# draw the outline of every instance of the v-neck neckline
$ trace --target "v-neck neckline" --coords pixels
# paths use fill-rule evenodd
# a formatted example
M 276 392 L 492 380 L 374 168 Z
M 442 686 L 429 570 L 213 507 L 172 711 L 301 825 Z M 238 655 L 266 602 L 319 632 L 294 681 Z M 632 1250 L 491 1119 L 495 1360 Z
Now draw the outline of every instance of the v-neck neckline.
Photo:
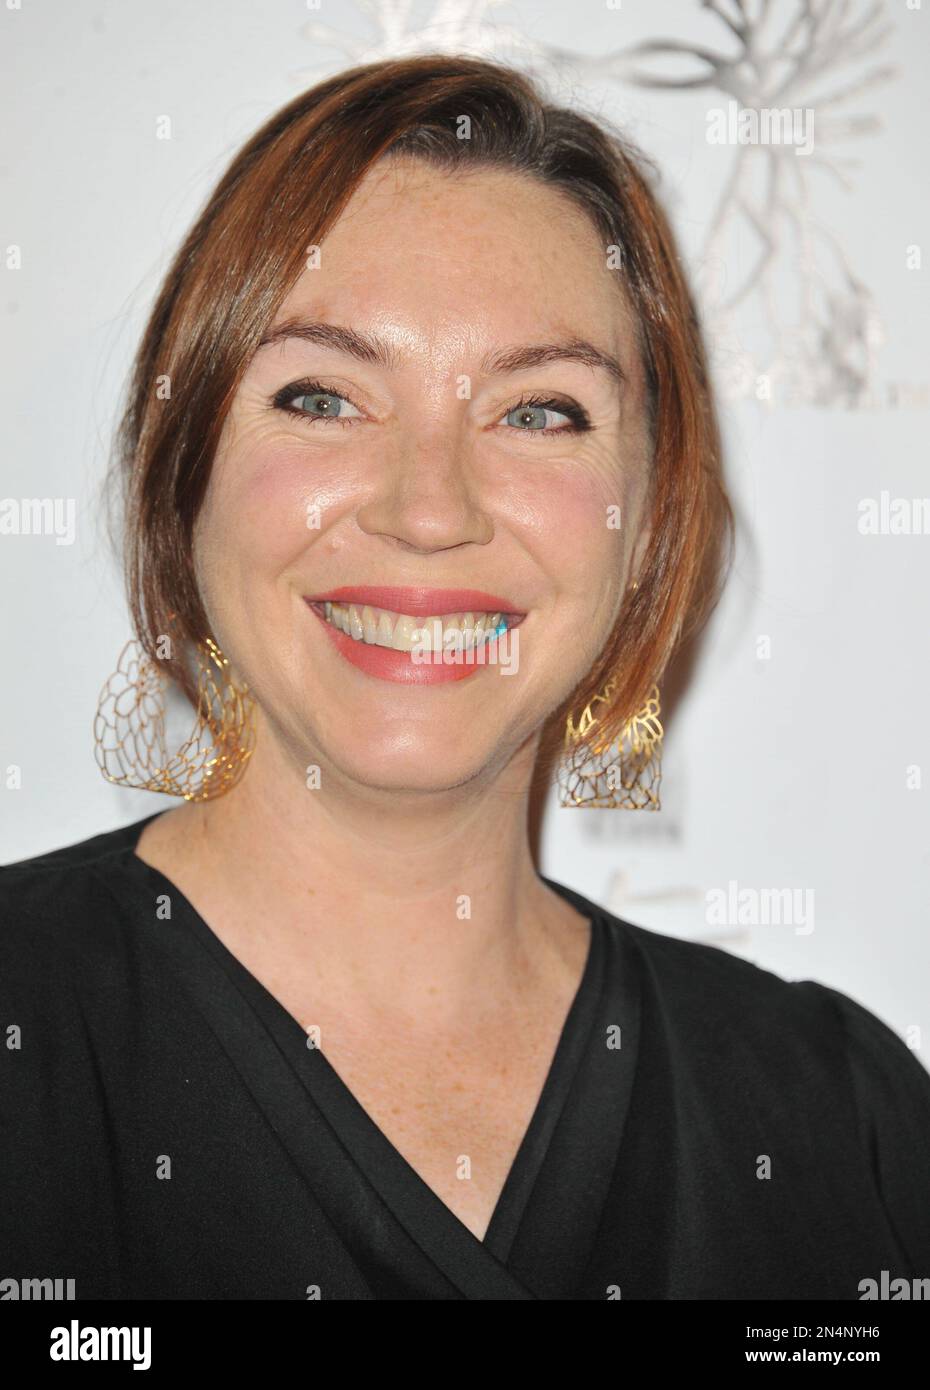
M 480 1240 L 430 1186 L 382 1130 L 320 1048 L 309 1048 L 305 1028 L 218 936 L 176 884 L 135 852 L 142 832 L 160 812 L 126 828 L 130 874 L 171 896 L 174 931 L 181 929 L 223 973 L 250 1008 L 291 1067 L 351 1162 L 414 1242 L 443 1268 L 445 1259 L 455 1269 L 457 1253 L 466 1286 L 470 1262 L 492 1259 L 504 1271 L 514 1247 L 524 1240 L 535 1189 L 584 1060 L 594 1050 L 594 1026 L 610 1027 L 616 1020 L 616 993 L 609 990 L 611 927 L 601 910 L 578 894 L 543 877 L 543 881 L 590 921 L 590 937 L 586 960 L 531 1117 L 499 1193 L 484 1236 Z M 602 1124 L 603 1114 L 587 1115 L 597 1126 L 589 1141 L 599 1152 L 599 1182 L 586 1186 L 583 1201 L 588 1215 L 599 1210 L 590 1198 L 598 1191 L 603 1199 L 617 1153 L 603 1148 L 621 1137 L 631 1087 L 638 1029 L 638 994 L 626 980 L 626 1020 L 634 1025 L 624 1082 L 609 1109 L 614 1121 Z M 497 1294 L 503 1297 L 537 1297 L 530 1291 Z M 565 1182 L 575 1181 L 571 1170 L 562 1175 Z

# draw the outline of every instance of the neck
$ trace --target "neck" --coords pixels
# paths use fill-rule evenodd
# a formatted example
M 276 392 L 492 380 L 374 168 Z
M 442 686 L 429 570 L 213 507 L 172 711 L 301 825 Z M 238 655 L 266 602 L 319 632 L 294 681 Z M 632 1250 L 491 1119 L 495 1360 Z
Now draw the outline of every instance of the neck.
M 346 992 L 401 1009 L 414 1005 L 422 1018 L 425 998 L 435 997 L 437 1010 L 447 1013 L 451 1000 L 474 1001 L 478 989 L 485 1004 L 513 997 L 514 986 L 577 962 L 584 920 L 541 883 L 532 860 L 527 833 L 527 811 L 536 744 L 521 747 L 492 782 L 479 777 L 462 787 L 440 792 L 391 792 L 357 786 L 326 767 L 321 789 L 309 790 L 297 762 L 263 729 L 241 783 L 217 801 L 188 805 L 156 822 L 140 842 L 138 854 L 173 879 L 209 924 L 237 951 L 237 943 L 266 953 L 272 967 L 298 969 L 305 961 L 332 993 Z

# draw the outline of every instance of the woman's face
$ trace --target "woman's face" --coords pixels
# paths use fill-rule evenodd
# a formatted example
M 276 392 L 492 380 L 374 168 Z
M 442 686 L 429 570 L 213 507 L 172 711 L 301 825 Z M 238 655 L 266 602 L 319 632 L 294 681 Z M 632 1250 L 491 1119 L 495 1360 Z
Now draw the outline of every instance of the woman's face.
M 319 267 L 304 270 L 246 372 L 227 418 L 195 534 L 196 567 L 213 633 L 257 698 L 263 718 L 300 769 L 316 764 L 371 787 L 438 791 L 495 771 L 532 737 L 590 667 L 609 636 L 644 545 L 649 467 L 643 378 L 631 315 L 594 226 L 567 198 L 528 178 L 496 170 L 449 175 L 412 161 L 386 161 L 371 171 L 320 248 Z

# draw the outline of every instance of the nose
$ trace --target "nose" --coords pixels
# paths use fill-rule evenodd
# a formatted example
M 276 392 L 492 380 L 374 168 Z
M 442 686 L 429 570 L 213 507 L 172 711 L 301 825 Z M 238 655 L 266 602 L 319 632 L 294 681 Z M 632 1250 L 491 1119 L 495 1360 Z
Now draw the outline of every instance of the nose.
M 377 490 L 359 509 L 356 519 L 361 529 L 369 535 L 381 536 L 403 548 L 429 554 L 467 544 L 488 544 L 495 532 L 489 513 L 481 506 L 469 468 L 467 444 L 447 422 L 444 429 L 434 422 L 428 430 L 389 451 L 390 456 L 382 461 Z

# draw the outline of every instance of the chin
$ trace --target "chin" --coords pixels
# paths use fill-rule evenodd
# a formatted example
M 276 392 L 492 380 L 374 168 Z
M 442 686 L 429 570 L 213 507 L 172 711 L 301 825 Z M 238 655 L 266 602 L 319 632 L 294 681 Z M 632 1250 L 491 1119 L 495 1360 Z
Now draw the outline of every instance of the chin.
M 328 760 L 346 779 L 364 788 L 395 793 L 441 793 L 467 783 L 480 774 L 487 763 L 473 746 L 467 749 L 467 757 L 454 751 L 467 741 L 467 732 L 463 730 L 460 737 L 408 738 L 400 748 L 395 738 L 388 746 L 378 740 L 356 741 L 325 751 Z

